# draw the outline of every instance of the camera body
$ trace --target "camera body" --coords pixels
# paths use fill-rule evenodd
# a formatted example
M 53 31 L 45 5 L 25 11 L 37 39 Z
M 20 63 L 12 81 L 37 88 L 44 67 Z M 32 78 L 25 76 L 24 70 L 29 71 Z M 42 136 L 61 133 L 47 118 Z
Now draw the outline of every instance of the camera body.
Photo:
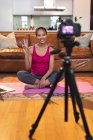
M 75 23 L 70 19 L 65 20 L 67 21 L 62 21 L 60 25 L 59 24 L 58 34 L 58 38 L 63 39 L 69 39 L 73 36 L 80 36 L 81 31 L 81 27 L 79 23 Z
M 72 51 L 72 48 L 76 46 L 79 46 L 81 44 L 79 42 L 75 41 L 75 35 L 76 37 L 80 36 L 81 31 L 81 27 L 79 23 L 75 23 L 70 19 L 65 20 L 67 21 L 62 21 L 60 25 L 59 26 L 59 27 L 57 35 L 58 39 L 61 39 L 61 42 L 64 43 L 64 47 L 66 47 L 66 52 L 68 56 L 70 56 Z

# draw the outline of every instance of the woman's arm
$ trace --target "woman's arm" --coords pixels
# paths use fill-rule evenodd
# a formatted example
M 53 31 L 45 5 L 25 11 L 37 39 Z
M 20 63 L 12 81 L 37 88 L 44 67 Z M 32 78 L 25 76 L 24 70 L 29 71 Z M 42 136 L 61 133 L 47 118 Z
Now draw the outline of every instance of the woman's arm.
M 30 70 L 31 68 L 31 61 L 32 57 L 31 54 L 25 54 L 25 64 L 26 70 Z
M 26 48 L 25 46 L 24 50 L 25 56 L 25 64 L 26 70 L 30 70 L 31 69 L 32 57 L 32 47 L 28 47 Z

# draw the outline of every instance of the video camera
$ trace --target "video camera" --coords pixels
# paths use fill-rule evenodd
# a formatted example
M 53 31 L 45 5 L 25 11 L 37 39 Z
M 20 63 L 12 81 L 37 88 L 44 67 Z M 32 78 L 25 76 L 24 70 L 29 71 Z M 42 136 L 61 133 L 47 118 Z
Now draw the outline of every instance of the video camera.
M 58 34 L 57 35 L 59 39 L 69 39 L 73 36 L 77 36 L 75 37 L 80 36 L 81 31 L 81 27 L 79 23 L 75 23 L 70 19 L 65 20 L 67 21 L 62 21 L 60 25 L 59 24 Z
M 62 21 L 60 25 L 59 26 L 57 35 L 58 39 L 60 39 L 63 44 L 64 42 L 64 47 L 66 47 L 66 51 L 68 56 L 70 56 L 72 51 L 72 48 L 75 46 L 79 46 L 79 42 L 75 41 L 75 35 L 76 37 L 80 36 L 81 31 L 81 27 L 79 23 L 75 23 L 70 19 L 65 20 L 67 21 Z M 58 48 L 54 50 L 50 53 L 53 54 L 57 54 L 61 52 L 61 50 L 62 49 Z M 62 56 L 63 58 L 63 55 Z

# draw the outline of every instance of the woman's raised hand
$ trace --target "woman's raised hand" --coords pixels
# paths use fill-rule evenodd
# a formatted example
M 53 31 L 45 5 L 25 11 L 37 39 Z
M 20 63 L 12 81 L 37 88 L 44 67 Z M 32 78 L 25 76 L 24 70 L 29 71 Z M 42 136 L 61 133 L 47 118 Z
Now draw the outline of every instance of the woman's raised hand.
M 26 55 L 30 54 L 29 53 L 28 40 L 26 39 L 24 39 L 22 44 L 23 50 Z

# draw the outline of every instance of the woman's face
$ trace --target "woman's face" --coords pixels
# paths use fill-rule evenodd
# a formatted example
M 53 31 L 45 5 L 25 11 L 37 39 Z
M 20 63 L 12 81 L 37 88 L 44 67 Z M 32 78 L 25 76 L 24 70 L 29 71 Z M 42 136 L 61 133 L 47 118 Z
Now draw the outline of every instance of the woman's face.
M 41 29 L 39 30 L 38 30 L 37 34 L 37 38 L 39 43 L 44 44 L 46 41 L 47 35 L 45 31 Z

